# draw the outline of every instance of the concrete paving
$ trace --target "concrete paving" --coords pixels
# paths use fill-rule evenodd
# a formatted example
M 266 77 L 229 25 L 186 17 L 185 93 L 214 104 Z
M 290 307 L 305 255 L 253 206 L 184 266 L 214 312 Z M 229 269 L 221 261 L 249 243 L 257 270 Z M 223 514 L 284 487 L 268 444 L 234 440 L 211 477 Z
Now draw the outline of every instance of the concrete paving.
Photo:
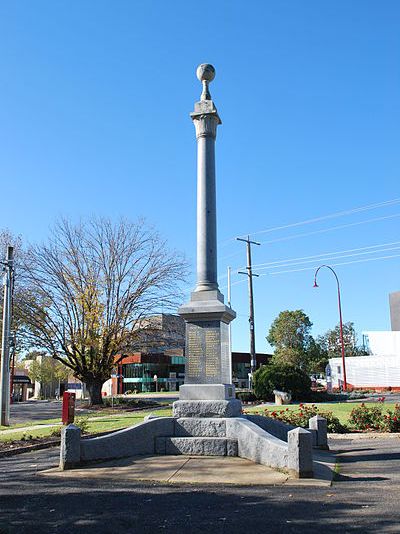
M 283 484 L 317 486 L 330 486 L 333 477 L 334 457 L 328 453 L 319 453 L 314 468 L 316 477 L 312 479 L 295 479 L 282 470 L 277 470 L 237 457 L 163 456 L 137 456 L 89 465 L 82 468 L 64 471 L 54 468 L 39 472 L 41 476 L 69 479 L 111 479 L 122 478 L 126 480 L 150 481 L 157 482 L 203 484 L 266 485 L 279 485 Z
M 123 477 L 127 480 L 138 480 L 175 483 L 210 484 L 225 484 L 258 485 L 281 484 L 288 480 L 288 475 L 258 464 L 254 464 L 248 460 L 238 458 L 216 457 L 161 456 L 154 456 L 150 457 L 137 457 L 89 466 L 85 468 L 66 471 L 60 471 L 56 469 L 47 470 L 39 473 L 44 476 L 67 478 L 71 479 L 80 478 L 108 478 Z

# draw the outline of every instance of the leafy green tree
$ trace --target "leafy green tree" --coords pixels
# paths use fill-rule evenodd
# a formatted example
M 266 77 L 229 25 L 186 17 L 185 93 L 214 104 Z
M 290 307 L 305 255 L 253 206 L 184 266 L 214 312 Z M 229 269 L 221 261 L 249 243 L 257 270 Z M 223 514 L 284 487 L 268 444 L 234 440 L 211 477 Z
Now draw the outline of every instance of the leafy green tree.
M 310 334 L 312 323 L 303 310 L 286 310 L 281 312 L 273 322 L 268 333 L 267 340 L 271 346 L 275 348 L 274 357 L 274 361 L 281 364 L 288 364 L 299 367 L 305 368 L 307 363 L 307 354 L 312 338 Z
M 337 324 L 334 329 L 329 330 L 324 334 L 316 339 L 318 343 L 327 356 L 327 359 L 330 358 L 341 356 L 340 324 Z M 343 338 L 345 350 L 345 356 L 360 356 L 368 354 L 363 347 L 359 346 L 357 342 L 357 336 L 353 322 L 347 322 L 343 324 Z
M 310 341 L 307 351 L 306 370 L 311 374 L 315 374 L 324 373 L 329 358 L 328 353 L 320 343 L 312 338 Z
M 54 379 L 53 359 L 47 356 L 42 356 L 32 360 L 29 370 L 29 375 L 31 380 L 39 382 L 41 385 L 51 383 Z
M 31 351 L 25 359 L 31 361 L 28 374 L 32 380 L 40 383 L 41 391 L 44 392 L 47 386 L 54 387 L 56 383 L 67 380 L 69 375 L 72 372 L 67 367 L 60 362 L 42 352 L 36 351 Z

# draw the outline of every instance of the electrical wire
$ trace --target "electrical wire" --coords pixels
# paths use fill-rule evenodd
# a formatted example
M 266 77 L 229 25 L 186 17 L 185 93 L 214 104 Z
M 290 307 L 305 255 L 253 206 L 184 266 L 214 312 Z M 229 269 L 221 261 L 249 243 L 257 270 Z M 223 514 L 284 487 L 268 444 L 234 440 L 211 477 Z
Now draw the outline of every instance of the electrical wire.
M 400 241 L 394 241 L 396 242 L 391 242 L 373 245 L 351 249 L 347 249 L 340 251 L 332 252 L 328 252 L 316 255 L 305 256 L 296 258 L 282 260 L 278 260 L 270 262 L 262 263 L 253 265 L 253 267 L 258 267 L 279 264 L 277 263 L 291 262 L 300 260 L 304 260 L 323 257 L 328 256 L 338 255 L 351 252 L 355 252 L 372 249 L 374 248 L 385 247 L 400 244 Z
M 400 246 L 396 246 L 392 247 L 388 247 L 377 250 L 365 250 L 365 251 L 348 254 L 337 254 L 335 257 L 334 253 L 330 255 L 329 254 L 320 256 L 311 257 L 302 261 L 288 260 L 288 263 L 281 262 L 274 265 L 272 264 L 257 268 L 258 272 L 259 271 L 270 269 L 275 269 L 283 267 L 287 267 L 299 265 L 317 261 L 321 262 L 322 261 L 337 260 L 341 259 L 354 257 L 391 251 L 400 249 Z
M 400 213 L 397 214 L 369 219 L 352 223 L 345 224 L 318 230 L 311 232 L 302 233 L 284 237 L 272 240 L 261 242 L 261 244 L 271 244 L 279 242 L 286 241 L 294 239 L 301 237 L 307 237 L 313 235 L 324 233 L 331 231 L 342 229 L 346 228 L 379 221 L 394 218 L 400 217 Z
M 347 262 L 333 263 L 330 265 L 333 267 L 353 264 L 365 262 L 375 261 L 395 258 L 400 257 L 400 253 L 395 255 L 384 256 L 373 258 L 366 258 L 358 260 L 355 260 Z M 274 275 L 290 273 L 295 272 L 299 272 L 313 270 L 319 265 L 297 269 L 280 271 L 276 272 L 264 273 L 260 274 L 260 276 Z
M 279 226 L 269 228 L 250 233 L 245 235 L 246 238 L 248 234 L 253 236 L 261 234 L 268 233 L 280 230 L 314 223 L 338 217 L 351 215 L 357 213 L 370 210 L 394 205 L 400 203 L 400 198 L 396 198 L 394 199 L 385 201 L 368 205 L 355 208 L 348 210 L 344 210 L 323 216 L 318 217 L 297 222 Z M 230 241 L 235 238 L 233 238 L 226 241 Z

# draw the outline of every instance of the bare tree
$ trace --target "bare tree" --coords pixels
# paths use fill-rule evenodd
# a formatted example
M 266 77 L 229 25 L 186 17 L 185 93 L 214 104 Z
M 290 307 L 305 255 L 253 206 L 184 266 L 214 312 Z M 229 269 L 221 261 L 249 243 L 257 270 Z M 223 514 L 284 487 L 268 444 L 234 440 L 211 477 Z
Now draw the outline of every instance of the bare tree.
M 186 276 L 186 263 L 178 253 L 169 251 L 157 233 L 141 220 L 136 223 L 131 223 L 124 220 L 114 223 L 106 219 L 95 218 L 76 225 L 64 219 L 57 223 L 47 244 L 32 246 L 24 257 L 23 273 L 25 286 L 23 310 L 23 323 L 27 325 L 25 334 L 33 346 L 43 349 L 72 370 L 75 377 L 86 383 L 92 404 L 102 404 L 101 389 L 104 382 L 110 378 L 116 355 L 121 354 L 133 345 L 142 319 L 158 311 L 160 306 L 174 308 L 181 297 L 180 287 Z

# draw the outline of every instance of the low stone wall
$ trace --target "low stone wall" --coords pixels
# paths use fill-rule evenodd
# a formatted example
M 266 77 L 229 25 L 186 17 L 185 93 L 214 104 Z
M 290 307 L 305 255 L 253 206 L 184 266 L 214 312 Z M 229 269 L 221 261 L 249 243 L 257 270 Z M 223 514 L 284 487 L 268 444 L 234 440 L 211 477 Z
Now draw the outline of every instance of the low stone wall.
M 103 459 L 119 458 L 137 455 L 148 455 L 155 454 L 155 438 L 163 436 L 173 435 L 174 431 L 174 417 L 161 417 L 155 418 L 132 427 L 127 428 L 105 436 L 94 438 L 81 440 L 80 450 L 81 462 Z
M 60 468 L 64 470 L 74 468 L 85 462 L 111 459 L 127 457 L 137 455 L 151 455 L 155 454 L 155 438 L 168 435 L 174 434 L 174 417 L 163 417 L 149 420 L 132 427 L 127 428 L 104 436 L 86 439 L 81 439 L 81 432 L 79 428 L 72 424 L 62 429 L 61 439 L 60 460 Z
M 275 419 L 260 415 L 245 414 L 246 419 L 252 422 L 267 432 L 271 434 L 277 438 L 283 441 L 287 442 L 287 435 L 289 431 L 297 427 L 295 427 Z
M 87 462 L 141 455 L 168 454 L 238 456 L 273 468 L 286 468 L 299 478 L 312 476 L 312 432 L 299 428 L 291 428 L 284 424 L 261 416 L 249 416 L 256 419 L 258 425 L 247 417 L 217 418 L 194 418 L 152 417 L 138 425 L 103 436 L 89 439 L 81 439 L 80 429 L 73 425 L 63 428 L 61 444 L 60 469 L 70 469 Z M 267 428 L 272 429 L 284 439 L 279 438 L 261 427 L 261 422 Z
M 234 418 L 230 420 L 226 420 L 226 433 L 227 437 L 235 437 L 238 441 L 238 456 L 244 458 L 254 461 L 256 463 L 278 468 L 286 468 L 288 461 L 288 448 L 287 443 L 279 439 L 268 433 L 255 424 L 243 418 Z
M 288 433 L 297 427 L 275 419 L 260 415 L 256 415 L 246 414 L 246 419 L 254 423 L 261 428 L 279 439 L 288 442 Z M 309 420 L 309 427 L 307 430 L 312 434 L 312 444 L 314 448 L 324 449 L 328 449 L 327 434 L 327 420 L 320 416 L 315 416 Z

